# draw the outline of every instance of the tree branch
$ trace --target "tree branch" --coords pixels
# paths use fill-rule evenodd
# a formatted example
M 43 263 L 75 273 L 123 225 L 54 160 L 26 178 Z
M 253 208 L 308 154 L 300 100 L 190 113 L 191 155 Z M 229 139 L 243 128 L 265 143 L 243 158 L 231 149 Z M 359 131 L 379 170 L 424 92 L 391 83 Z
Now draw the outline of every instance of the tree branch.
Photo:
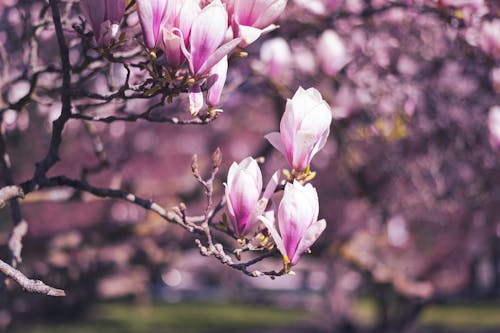
M 36 293 L 42 294 L 48 296 L 56 296 L 58 297 L 66 295 L 64 290 L 54 288 L 45 284 L 45 283 L 39 280 L 35 280 L 27 278 L 23 273 L 4 262 L 5 261 L 0 260 L 0 272 L 1 272 L 13 280 L 19 285 L 27 292 Z
M 41 179 L 45 178 L 46 173 L 53 165 L 59 161 L 59 150 L 62 140 L 62 132 L 66 123 L 69 119 L 71 115 L 71 67 L 68 48 L 65 39 L 58 4 L 59 0 L 49 0 L 59 48 L 62 68 L 62 79 L 61 100 L 62 104 L 61 113 L 57 119 L 53 121 L 52 133 L 49 150 L 47 154 L 43 160 L 37 163 L 34 177 L 29 184 L 29 189 L 31 190 L 35 188 Z

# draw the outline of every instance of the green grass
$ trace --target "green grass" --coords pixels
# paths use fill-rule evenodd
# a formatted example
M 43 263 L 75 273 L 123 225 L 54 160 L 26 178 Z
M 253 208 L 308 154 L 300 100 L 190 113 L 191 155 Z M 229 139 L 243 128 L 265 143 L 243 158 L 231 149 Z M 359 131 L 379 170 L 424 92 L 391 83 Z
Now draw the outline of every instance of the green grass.
M 426 307 L 419 318 L 419 325 L 426 326 L 442 327 L 448 329 L 478 330 L 495 329 L 500 331 L 500 303 L 496 302 L 483 302 L 481 303 L 451 304 L 433 305 Z M 364 326 L 370 326 L 374 324 L 375 320 L 375 305 L 371 300 L 363 298 L 356 303 L 355 310 L 357 321 Z
M 308 314 L 302 311 L 277 309 L 270 307 L 255 307 L 248 305 L 225 304 L 187 303 L 174 304 L 176 305 L 161 304 L 152 306 L 142 307 L 124 304 L 107 304 L 98 306 L 89 320 L 67 324 L 38 325 L 26 327 L 15 327 L 8 331 L 15 333 L 27 332 L 34 333 L 92 333 L 96 332 L 117 333 L 154 333 L 158 332 L 181 333 L 215 332 L 219 333 L 230 332 L 234 333 L 257 328 L 265 328 L 288 327 L 300 325 L 309 325 Z
M 432 306 L 425 310 L 420 318 L 420 324 L 427 326 L 445 326 L 449 328 L 472 329 L 500 329 L 500 304 L 488 303 L 481 303 L 477 304 L 451 305 L 440 305 Z
M 18 333 L 92 333 L 97 332 L 118 333 L 225 333 L 255 332 L 263 329 L 318 326 L 313 322 L 322 320 L 302 310 L 288 310 L 272 307 L 235 304 L 215 304 L 192 302 L 186 302 L 177 304 L 157 304 L 150 306 L 139 306 L 123 303 L 98 305 L 87 320 L 77 322 L 61 324 L 45 324 L 13 327 L 7 332 Z M 471 332 L 482 330 L 500 331 L 500 303 L 475 303 L 473 304 L 438 305 L 430 306 L 424 310 L 419 320 L 420 324 L 425 327 L 441 327 L 454 332 L 458 329 Z M 375 317 L 375 305 L 370 299 L 363 299 L 356 303 L 355 309 L 359 324 L 366 326 L 373 325 Z

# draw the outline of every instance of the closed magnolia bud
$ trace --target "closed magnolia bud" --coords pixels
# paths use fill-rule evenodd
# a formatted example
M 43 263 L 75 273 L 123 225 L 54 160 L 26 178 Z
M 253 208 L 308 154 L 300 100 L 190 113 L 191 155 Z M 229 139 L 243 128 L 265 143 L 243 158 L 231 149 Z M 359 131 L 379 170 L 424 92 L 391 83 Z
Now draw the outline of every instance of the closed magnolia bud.
M 319 206 L 317 193 L 314 187 L 310 184 L 303 185 L 296 180 L 294 183 L 287 183 L 284 190 L 284 194 L 278 209 L 278 215 L 277 220 L 278 230 L 274 222 L 266 216 L 261 216 L 260 219 L 268 229 L 284 259 L 285 263 L 297 264 L 303 253 L 315 242 L 326 227 L 326 221 L 323 219 L 318 221 Z
M 280 132 L 274 132 L 265 136 L 267 140 L 286 157 L 291 167 L 298 171 L 302 171 L 308 167 L 315 154 L 326 144 L 332 119 L 332 113 L 328 104 L 323 100 L 321 95 L 316 89 L 312 88 L 305 90 L 300 86 L 293 98 L 287 100 L 286 109 L 282 117 L 280 124 Z
M 345 46 L 341 38 L 332 30 L 325 30 L 319 38 L 317 48 L 317 55 L 320 63 L 324 72 L 325 73 L 330 76 L 334 76 L 348 63 L 347 52 Z
M 266 186 L 264 193 L 261 195 L 263 185 L 261 172 L 256 160 L 251 157 L 247 157 L 238 164 L 234 161 L 229 170 L 225 193 L 228 218 L 237 237 L 241 238 L 253 231 L 258 223 L 258 218 L 265 213 L 265 209 L 279 182 L 279 171 L 275 172 Z
M 259 200 L 262 189 L 262 176 L 261 171 L 256 161 L 251 157 L 247 157 L 238 164 L 234 162 L 229 169 L 225 195 L 226 195 L 228 217 L 237 236 L 240 237 L 244 236 L 252 226 L 251 225 L 250 217 Z

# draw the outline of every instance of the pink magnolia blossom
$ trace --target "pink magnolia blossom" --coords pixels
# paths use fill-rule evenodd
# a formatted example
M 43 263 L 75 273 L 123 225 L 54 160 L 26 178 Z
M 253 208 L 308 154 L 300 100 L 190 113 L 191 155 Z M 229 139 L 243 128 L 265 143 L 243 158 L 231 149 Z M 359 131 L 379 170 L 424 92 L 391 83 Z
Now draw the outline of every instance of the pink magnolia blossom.
M 275 242 L 276 246 L 282 255 L 285 264 L 296 265 L 302 255 L 319 237 L 326 227 L 326 221 L 322 219 L 318 221 L 319 206 L 317 193 L 314 187 L 310 184 L 303 185 L 297 181 L 293 183 L 287 183 L 284 190 L 284 194 L 279 206 L 277 215 L 278 225 L 278 230 L 273 220 L 270 220 L 268 215 L 259 217 L 269 231 Z
M 275 173 L 268 184 L 264 193 L 261 198 L 262 187 L 263 187 L 261 171 L 256 161 L 251 157 L 247 157 L 238 164 L 234 162 L 229 169 L 225 195 L 227 203 L 227 212 L 229 220 L 235 233 L 239 237 L 243 237 L 251 232 L 255 227 L 258 221 L 258 217 L 263 214 L 266 206 L 278 183 L 278 172 Z
M 297 171 L 301 171 L 307 168 L 315 154 L 326 144 L 332 119 L 332 113 L 329 106 L 322 98 L 321 94 L 316 89 L 312 88 L 305 90 L 300 86 L 293 98 L 287 100 L 286 109 L 282 117 L 280 124 L 280 132 L 274 132 L 265 136 L 267 140 L 286 157 L 291 167 Z
M 80 3 L 81 8 L 90 24 L 96 40 L 99 45 L 105 47 L 109 47 L 118 39 L 120 30 L 119 27 L 121 21 L 124 15 L 126 7 L 126 0 L 81 0 Z
M 216 75 L 215 80 L 217 83 L 209 95 L 210 103 L 218 102 L 222 88 L 220 84 L 225 80 L 225 72 L 223 75 L 224 63 L 220 63 L 240 42 L 241 38 L 233 39 L 223 44 L 228 28 L 228 16 L 225 8 L 220 0 L 215 0 L 202 9 L 198 16 L 194 19 L 189 40 L 189 50 L 183 47 L 183 52 L 188 60 L 191 73 L 198 78 L 215 71 L 212 75 Z M 189 90 L 190 98 L 190 110 L 193 115 L 197 114 L 202 106 L 203 94 L 200 85 L 204 83 L 197 83 Z M 219 67 L 214 68 L 218 63 Z
M 190 39 L 190 48 L 187 56 L 189 60 L 192 73 L 199 76 L 205 74 L 225 56 L 229 54 L 238 44 L 240 40 L 234 39 L 222 45 L 225 38 L 228 27 L 228 18 L 226 10 L 220 0 L 215 0 L 205 7 L 194 20 L 192 25 Z
M 155 48 L 159 43 L 161 36 L 161 31 L 167 20 L 169 15 L 169 10 L 172 11 L 172 1 L 166 0 L 137 0 L 137 9 L 145 43 L 148 48 Z
M 192 25 L 195 19 L 201 10 L 196 0 L 175 0 L 170 3 L 169 8 L 171 9 L 166 20 L 161 28 L 162 38 L 162 42 L 160 46 L 164 50 L 166 61 L 169 66 L 178 67 L 185 61 L 186 57 L 185 58 L 186 49 L 189 48 L 189 41 Z
M 325 30 L 319 38 L 317 48 L 317 54 L 321 64 L 323 70 L 326 74 L 330 76 L 334 76 L 348 63 L 347 52 L 344 43 L 338 34 L 332 30 Z
M 284 10 L 288 0 L 234 0 L 228 2 L 233 10 L 233 18 L 232 22 L 234 35 L 243 38 L 240 45 L 244 47 L 252 43 L 263 34 L 275 29 L 276 27 L 273 23 L 281 14 Z

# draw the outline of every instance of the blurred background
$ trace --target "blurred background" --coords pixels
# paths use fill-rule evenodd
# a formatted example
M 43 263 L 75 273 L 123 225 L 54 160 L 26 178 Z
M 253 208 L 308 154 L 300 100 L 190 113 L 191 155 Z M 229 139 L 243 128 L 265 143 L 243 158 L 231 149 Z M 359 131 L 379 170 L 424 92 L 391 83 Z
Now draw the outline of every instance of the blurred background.
M 221 199 L 229 165 L 248 156 L 264 157 L 263 172 L 265 182 L 277 168 L 287 168 L 281 156 L 262 137 L 277 128 L 286 103 L 298 87 L 316 87 L 331 106 L 334 117 L 329 142 L 311 163 L 320 200 L 320 214 L 329 225 L 308 256 L 304 255 L 293 276 L 249 278 L 199 254 L 192 235 L 133 204 L 96 198 L 64 187 L 34 192 L 21 201 L 21 209 L 29 226 L 23 249 L 21 271 L 67 291 L 67 297 L 55 299 L 24 293 L 10 282 L 0 310 L 0 325 L 11 332 L 440 332 L 500 332 L 500 189 L 496 185 L 500 178 L 500 3 L 494 1 L 290 0 L 277 29 L 250 46 L 246 58 L 232 58 L 222 104 L 223 114 L 207 126 L 178 126 L 145 122 L 101 124 L 70 120 L 64 134 L 60 161 L 49 174 L 65 174 L 77 178 L 83 175 L 95 186 L 118 187 L 159 202 L 167 208 L 186 201 L 189 215 L 200 214 L 204 201 L 203 191 L 191 175 L 190 160 L 197 153 L 203 170 L 215 148 L 221 147 L 224 163 L 215 185 L 215 200 Z M 31 87 L 25 75 L 34 52 L 40 65 L 53 63 L 57 48 L 45 0 L 0 0 L 1 92 L 3 106 L 21 99 Z M 60 113 L 56 77 L 49 73 L 40 77 L 33 100 L 19 110 L 2 109 L 3 124 L 16 183 L 29 179 L 48 146 L 52 121 Z M 77 63 L 81 45 L 70 25 L 80 22 L 78 2 L 67 0 L 63 19 L 72 59 Z M 106 69 L 92 76 L 84 85 L 106 92 L 126 74 L 119 66 L 107 65 Z M 94 114 L 107 115 L 119 108 L 125 114 L 139 113 L 159 100 L 135 100 L 95 106 Z M 12 224 L 9 209 L 0 210 L 0 252 L 4 258 Z M 182 116 L 187 112 L 185 97 L 155 112 Z M 94 155 L 96 140 L 104 147 L 106 167 Z M 280 257 L 262 262 L 268 269 L 280 268 Z M 137 29 L 137 19 L 132 12 L 123 26 Z M 33 35 L 40 41 L 35 53 L 32 48 Z M 137 81 L 145 73 L 136 72 Z

